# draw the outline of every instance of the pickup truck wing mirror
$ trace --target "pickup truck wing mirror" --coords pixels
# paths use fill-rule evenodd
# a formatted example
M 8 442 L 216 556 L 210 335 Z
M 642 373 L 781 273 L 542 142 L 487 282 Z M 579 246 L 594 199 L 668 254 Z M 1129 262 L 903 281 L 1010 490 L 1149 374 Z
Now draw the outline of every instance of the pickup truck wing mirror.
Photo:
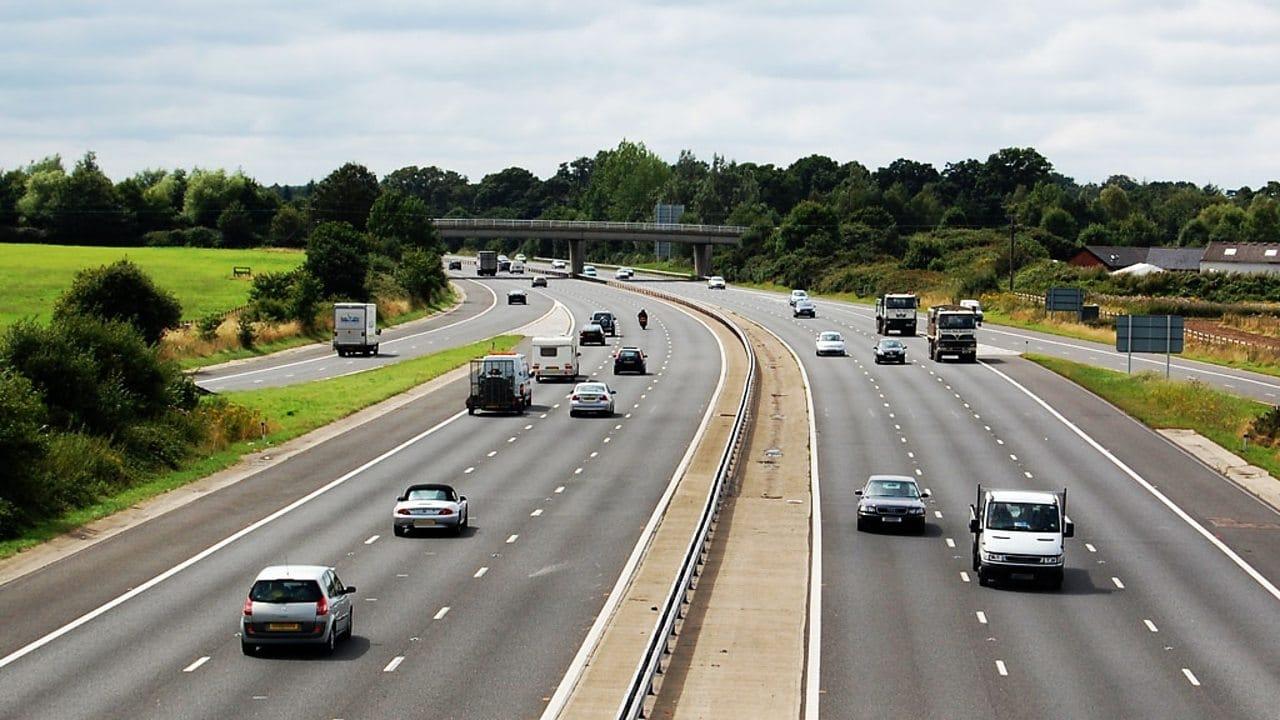
M 920 498 L 925 499 L 930 498 L 931 494 L 929 490 L 925 490 L 920 493 Z
M 863 495 L 863 491 L 862 489 L 858 489 L 854 491 L 855 495 L 859 496 Z
M 1074 537 L 1074 523 L 1070 519 L 1066 519 L 1064 523 L 1064 529 L 1063 534 L 1064 538 L 1070 538 Z
M 343 594 L 353 594 L 357 592 L 357 588 L 354 586 L 348 586 L 344 588 Z
M 969 530 L 972 533 L 978 533 L 981 529 L 975 506 L 971 504 L 969 507 L 970 511 Z

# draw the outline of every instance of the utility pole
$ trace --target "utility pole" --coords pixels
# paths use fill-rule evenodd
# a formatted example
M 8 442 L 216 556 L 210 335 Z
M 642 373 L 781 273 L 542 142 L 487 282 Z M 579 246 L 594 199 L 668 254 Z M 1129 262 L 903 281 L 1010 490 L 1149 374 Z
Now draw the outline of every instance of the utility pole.
M 1010 248 L 1009 269 L 1009 291 L 1012 295 L 1014 291 L 1014 263 L 1015 241 L 1015 229 L 1016 227 L 1014 215 L 1010 214 L 1009 217 Z

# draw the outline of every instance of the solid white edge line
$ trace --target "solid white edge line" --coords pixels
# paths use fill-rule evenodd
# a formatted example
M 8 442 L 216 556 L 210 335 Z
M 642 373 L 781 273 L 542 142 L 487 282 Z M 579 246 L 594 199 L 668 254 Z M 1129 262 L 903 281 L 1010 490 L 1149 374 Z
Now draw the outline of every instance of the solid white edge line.
M 336 488 L 372 467 L 408 448 L 456 420 L 466 415 L 466 410 L 461 410 L 437 424 L 349 472 L 210 546 L 204 550 L 55 630 L 50 632 L 0 659 L 0 669 L 138 596 L 249 534 Z
M 1012 385 L 1039 405 L 1155 498 L 1184 522 L 1209 542 L 1248 575 L 1275 599 L 1280 601 L 1280 589 L 1247 562 L 1228 546 L 1212 534 L 1180 507 L 1135 471 L 1041 398 L 1003 372 L 993 367 L 984 361 L 980 361 L 982 365 Z
M 203 381 L 207 384 L 214 384 L 234 379 L 311 363 L 335 359 L 336 355 L 327 354 L 321 357 L 308 359 L 224 376 L 220 376 Z M 498 302 L 497 294 L 486 285 L 477 281 L 472 281 L 489 291 L 492 297 L 492 302 L 484 311 L 470 318 L 465 318 L 437 328 L 380 343 L 384 345 L 389 345 L 406 340 L 441 331 L 481 317 L 494 309 Z
M 727 369 L 725 348 L 717 333 L 700 317 L 678 305 L 655 297 L 659 301 L 686 315 L 701 324 L 715 339 L 720 352 L 721 368 L 719 380 L 696 433 L 657 504 L 595 621 L 592 625 L 541 716 L 541 720 L 554 720 L 563 710 L 582 675 L 588 660 L 596 648 L 609 622 L 621 601 L 623 592 L 632 578 L 653 536 L 696 449 L 704 436 L 725 384 Z
M 210 660 L 210 656 L 202 656 L 183 669 L 184 674 L 193 672 L 204 664 Z
M 809 430 L 811 497 L 809 599 L 807 611 L 808 632 L 806 639 L 804 713 L 804 720 L 818 720 L 820 696 L 822 593 L 822 525 L 818 444 L 816 434 L 816 416 L 810 379 L 799 355 L 792 346 L 764 324 L 757 321 L 756 325 L 766 331 L 788 350 L 800 370 L 806 396 Z

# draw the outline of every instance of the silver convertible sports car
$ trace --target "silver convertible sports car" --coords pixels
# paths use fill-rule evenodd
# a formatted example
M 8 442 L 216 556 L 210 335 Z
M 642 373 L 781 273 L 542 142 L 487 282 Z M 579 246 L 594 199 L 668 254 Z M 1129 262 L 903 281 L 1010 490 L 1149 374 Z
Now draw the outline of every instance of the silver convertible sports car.
M 393 513 L 393 528 L 396 535 L 407 535 L 416 530 L 445 528 L 457 535 L 468 527 L 469 515 L 467 497 L 458 495 L 452 486 L 441 484 L 419 484 L 410 486 L 397 500 Z

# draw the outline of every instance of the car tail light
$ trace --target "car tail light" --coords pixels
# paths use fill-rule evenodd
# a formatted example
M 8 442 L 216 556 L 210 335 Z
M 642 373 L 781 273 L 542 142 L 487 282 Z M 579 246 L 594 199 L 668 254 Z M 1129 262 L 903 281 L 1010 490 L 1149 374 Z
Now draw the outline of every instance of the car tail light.
M 253 613 L 253 602 L 251 598 L 246 598 L 243 608 L 243 615 L 247 617 L 251 617 Z
M 451 515 L 455 512 L 450 508 L 440 508 L 437 513 L 439 515 Z
M 317 601 L 316 606 L 316 616 L 326 616 L 329 611 L 329 604 L 327 598 L 322 594 Z
M 401 515 L 409 515 L 411 514 L 410 510 L 405 508 L 400 509 L 396 510 L 396 514 Z

